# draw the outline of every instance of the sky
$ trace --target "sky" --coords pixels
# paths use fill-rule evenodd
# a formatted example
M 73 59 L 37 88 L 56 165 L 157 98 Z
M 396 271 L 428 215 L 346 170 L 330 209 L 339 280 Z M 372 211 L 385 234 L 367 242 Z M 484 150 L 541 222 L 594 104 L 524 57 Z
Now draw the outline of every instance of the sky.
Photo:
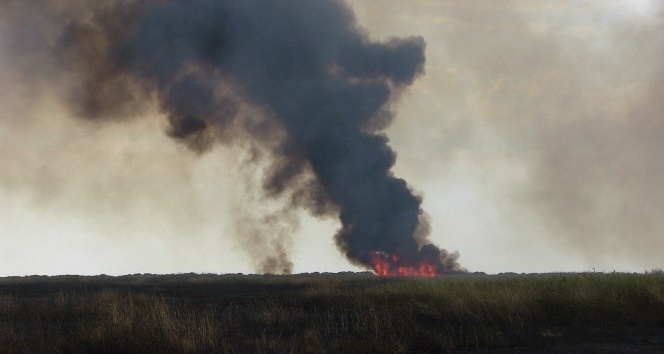
M 664 2 L 645 0 L 619 1 L 392 1 L 350 0 L 358 22 L 373 40 L 388 41 L 393 37 L 421 36 L 426 42 L 425 73 L 402 93 L 394 107 L 395 119 L 386 131 L 398 159 L 392 171 L 423 196 L 423 207 L 432 222 L 430 240 L 447 250 L 460 252 L 459 263 L 471 272 L 643 271 L 663 267 L 664 244 L 664 106 L 662 102 Z M 253 153 L 243 144 L 218 146 L 199 155 L 165 135 L 166 119 L 154 108 L 120 122 L 91 122 L 74 118 L 64 101 L 62 88 L 44 81 L 43 73 L 32 69 L 30 55 L 19 55 L 15 38 L 20 34 L 0 16 L 0 276 L 36 274 L 110 274 L 208 272 L 217 273 L 256 272 L 257 263 L 250 255 L 257 247 L 268 253 L 274 247 L 272 230 L 263 230 L 253 211 L 274 207 L 260 192 L 262 168 L 246 166 Z M 294 210 L 285 222 L 279 247 L 289 248 L 294 272 L 328 272 L 365 270 L 349 263 L 334 244 L 333 237 L 340 225 L 336 218 L 311 216 L 305 210 Z

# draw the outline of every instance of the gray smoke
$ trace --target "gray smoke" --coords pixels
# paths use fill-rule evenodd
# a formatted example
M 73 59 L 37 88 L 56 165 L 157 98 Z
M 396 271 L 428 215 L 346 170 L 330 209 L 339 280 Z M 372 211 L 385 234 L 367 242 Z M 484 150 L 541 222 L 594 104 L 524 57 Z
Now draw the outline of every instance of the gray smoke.
M 450 245 L 465 243 L 469 250 L 464 255 L 473 268 L 513 271 L 593 269 L 634 271 L 662 267 L 664 216 L 664 138 L 663 110 L 664 2 L 645 0 L 618 2 L 595 0 L 579 2 L 515 1 L 485 2 L 425 0 L 405 3 L 392 2 L 376 7 L 371 0 L 355 0 L 359 17 L 372 28 L 372 34 L 407 34 L 415 28 L 427 38 L 427 75 L 416 84 L 417 94 L 404 100 L 399 119 L 391 128 L 394 146 L 411 155 L 397 163 L 397 171 L 427 191 L 427 197 L 433 193 L 446 194 L 430 207 L 439 233 L 449 236 Z M 415 111 L 421 124 L 405 124 Z
M 441 273 L 460 271 L 456 254 L 450 254 L 427 242 L 429 228 L 421 197 L 415 194 L 405 181 L 391 174 L 396 156 L 382 130 L 393 120 L 391 108 L 399 93 L 423 73 L 425 43 L 419 36 L 373 43 L 357 23 L 351 10 L 343 1 L 172 0 L 122 1 L 31 1 L 28 5 L 21 1 L 2 0 L 3 31 L 16 41 L 12 44 L 29 57 L 49 58 L 49 63 L 26 60 L 25 69 L 46 82 L 57 82 L 64 75 L 69 79 L 63 90 L 75 115 L 94 121 L 121 120 L 136 116 L 156 101 L 169 123 L 168 134 L 196 152 L 204 152 L 216 144 L 234 144 L 247 137 L 260 149 L 267 149 L 271 164 L 263 183 L 265 194 L 274 198 L 288 197 L 290 207 L 303 207 L 316 216 L 338 215 L 342 225 L 334 239 L 351 262 L 369 267 L 372 251 L 398 255 L 404 265 L 416 265 L 423 261 L 433 263 Z M 280 211 L 239 230 L 255 243 L 269 243 L 272 238 L 252 236 L 275 231 L 274 240 L 285 239 L 295 226 L 290 213 Z M 286 241 L 255 249 L 264 254 L 256 267 L 265 272 L 291 272 Z

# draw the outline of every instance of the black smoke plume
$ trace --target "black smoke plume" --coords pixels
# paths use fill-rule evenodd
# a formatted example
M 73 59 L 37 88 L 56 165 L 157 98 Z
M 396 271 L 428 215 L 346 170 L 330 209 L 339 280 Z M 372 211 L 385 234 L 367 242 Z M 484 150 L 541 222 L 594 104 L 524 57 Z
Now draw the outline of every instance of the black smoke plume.
M 251 136 L 256 143 L 271 148 L 274 161 L 264 184 L 267 195 L 276 196 L 292 193 L 292 206 L 302 206 L 315 215 L 338 215 L 342 225 L 335 237 L 338 246 L 353 263 L 370 266 L 372 252 L 397 254 L 404 265 L 430 262 L 442 273 L 460 271 L 456 254 L 450 254 L 427 242 L 428 222 L 421 206 L 422 200 L 406 183 L 391 172 L 396 156 L 382 130 L 392 121 L 391 107 L 399 92 L 423 73 L 425 42 L 418 37 L 375 42 L 359 27 L 350 8 L 340 0 L 272 0 L 161 0 L 119 1 L 30 1 L 31 5 L 16 1 L 0 1 L 4 8 L 53 13 L 52 21 L 61 25 L 49 49 L 60 67 L 75 78 L 68 92 L 73 111 L 82 117 L 93 120 L 119 119 L 137 113 L 145 102 L 156 101 L 169 122 L 169 135 L 196 151 L 203 152 L 217 143 L 231 143 L 240 136 Z M 302 176 L 309 173 L 315 177 L 312 182 L 302 183 Z M 261 114 L 243 112 L 243 106 Z

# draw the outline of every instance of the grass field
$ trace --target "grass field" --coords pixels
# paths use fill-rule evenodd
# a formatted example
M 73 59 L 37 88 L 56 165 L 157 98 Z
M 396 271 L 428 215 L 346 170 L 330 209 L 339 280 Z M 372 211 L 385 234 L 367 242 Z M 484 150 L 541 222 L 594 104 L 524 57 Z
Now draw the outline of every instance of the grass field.
M 648 274 L 597 273 L 525 275 L 458 275 L 433 278 L 379 278 L 369 273 L 315 274 L 284 276 L 237 275 L 137 275 L 118 277 L 99 276 L 19 277 L 0 278 L 0 353 L 400 353 L 510 353 L 564 353 L 577 351 L 581 353 L 664 352 L 664 274 L 659 271 Z

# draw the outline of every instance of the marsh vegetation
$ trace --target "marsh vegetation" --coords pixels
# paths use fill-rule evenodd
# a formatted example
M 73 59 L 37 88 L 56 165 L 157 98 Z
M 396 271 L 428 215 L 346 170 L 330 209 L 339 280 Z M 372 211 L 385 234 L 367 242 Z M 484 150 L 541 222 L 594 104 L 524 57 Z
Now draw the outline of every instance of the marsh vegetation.
M 595 273 L 530 275 L 459 275 L 430 278 L 379 278 L 370 273 L 314 274 L 284 276 L 179 274 L 175 275 L 137 275 L 118 277 L 99 276 L 14 277 L 0 278 L 0 347 L 3 353 L 352 353 L 558 352 L 572 346 L 612 353 L 600 348 L 635 348 L 643 352 L 661 352 L 664 344 L 664 295 L 664 274 L 655 272 L 648 274 Z

